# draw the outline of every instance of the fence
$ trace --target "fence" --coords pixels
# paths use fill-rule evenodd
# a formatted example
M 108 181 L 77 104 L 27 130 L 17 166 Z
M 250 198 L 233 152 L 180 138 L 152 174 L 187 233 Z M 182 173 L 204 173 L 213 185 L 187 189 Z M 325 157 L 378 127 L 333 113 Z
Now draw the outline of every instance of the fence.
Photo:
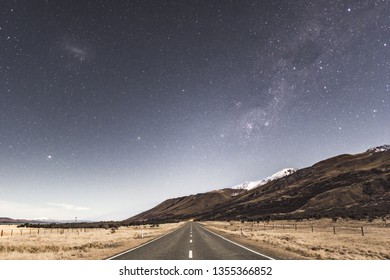
M 324 225 L 302 224 L 297 223 L 293 224 L 268 224 L 264 223 L 262 224 L 258 223 L 258 224 L 255 223 L 251 225 L 240 226 L 238 224 L 230 226 L 233 227 L 239 228 L 240 236 L 245 235 L 245 232 L 266 231 L 271 231 L 269 230 L 278 231 L 291 231 L 310 232 L 317 233 L 315 232 L 326 233 L 333 233 L 334 235 L 341 234 L 358 234 L 364 237 L 367 233 L 369 234 L 371 230 L 376 229 L 386 229 L 386 227 L 359 226 L 354 227 L 350 226 L 334 225 Z
M 105 229 L 95 228 L 44 228 L 35 228 L 31 229 L 2 229 L 0 232 L 0 237 L 7 236 L 12 236 L 35 235 L 56 234 L 68 234 L 73 233 L 78 234 L 82 233 L 95 231 L 99 230 L 103 230 Z
M 122 232 L 136 233 L 138 238 L 144 238 L 148 235 L 144 230 L 140 228 L 132 229 L 122 229 L 90 228 L 30 228 L 24 229 L 15 228 L 11 229 L 0 229 L 0 237 L 28 236 L 47 235 L 62 234 L 69 235 L 79 235 L 87 233 L 98 232 L 105 232 L 109 233 Z

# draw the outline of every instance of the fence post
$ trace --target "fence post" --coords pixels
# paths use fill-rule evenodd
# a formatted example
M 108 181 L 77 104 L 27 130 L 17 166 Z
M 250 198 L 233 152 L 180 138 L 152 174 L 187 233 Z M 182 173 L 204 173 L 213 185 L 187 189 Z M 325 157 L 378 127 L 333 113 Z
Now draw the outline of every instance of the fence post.
M 141 229 L 141 237 L 143 240 L 144 234 L 143 229 Z
M 297 224 L 295 224 L 295 230 L 297 230 Z
M 11 236 L 13 236 L 13 230 L 11 230 Z
M 38 236 L 40 232 L 40 231 L 38 228 Z
M 333 233 L 336 234 L 336 228 L 337 227 L 333 226 Z
M 361 233 L 363 237 L 364 235 L 364 230 L 362 225 L 361 229 Z
M 283 231 L 285 228 L 284 223 L 283 225 Z
M 20 230 L 22 236 L 22 231 L 24 230 Z
M 32 230 L 30 228 L 30 234 L 28 235 L 32 236 L 31 235 Z
M 1 230 L 1 238 L 3 235 L 3 230 Z
M 311 225 L 311 230 L 313 233 L 314 230 L 313 225 Z
M 275 229 L 275 224 L 273 224 L 273 229 Z

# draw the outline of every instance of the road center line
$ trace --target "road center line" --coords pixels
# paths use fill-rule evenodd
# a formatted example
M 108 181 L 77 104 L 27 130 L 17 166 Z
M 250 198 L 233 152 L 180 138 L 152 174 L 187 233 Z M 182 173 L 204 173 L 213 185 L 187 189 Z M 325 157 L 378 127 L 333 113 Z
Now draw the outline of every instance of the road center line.
M 189 250 L 189 259 L 192 259 L 193 257 L 192 250 Z
M 190 243 L 192 243 L 192 239 L 191 238 Z

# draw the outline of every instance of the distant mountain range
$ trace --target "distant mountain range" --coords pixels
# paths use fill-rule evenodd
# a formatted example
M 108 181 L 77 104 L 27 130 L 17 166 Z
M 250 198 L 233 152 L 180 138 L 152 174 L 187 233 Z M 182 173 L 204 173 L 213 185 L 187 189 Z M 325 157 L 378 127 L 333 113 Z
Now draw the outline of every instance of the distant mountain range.
M 7 217 L 0 217 L 0 224 L 14 224 L 31 223 L 46 223 L 43 221 L 38 220 L 20 219 L 15 219 Z
M 222 220 L 239 219 L 246 220 L 283 219 L 296 219 L 318 217 L 341 217 L 360 218 L 385 216 L 390 214 L 390 144 L 369 149 L 365 152 L 353 155 L 345 154 L 330 158 L 317 163 L 312 166 L 298 170 L 291 168 L 285 169 L 263 180 L 252 182 L 248 182 L 229 188 L 176 198 L 169 199 L 149 210 L 123 221 L 126 223 L 154 221 L 161 222 L 193 219 L 200 220 Z
M 32 224 L 42 224 L 61 223 L 73 223 L 76 221 L 72 220 L 59 220 L 43 218 L 35 219 L 18 219 L 6 217 L 0 217 L 0 224 L 23 224 L 27 223 Z M 77 223 L 81 223 L 90 222 L 92 221 L 82 220 L 78 220 Z

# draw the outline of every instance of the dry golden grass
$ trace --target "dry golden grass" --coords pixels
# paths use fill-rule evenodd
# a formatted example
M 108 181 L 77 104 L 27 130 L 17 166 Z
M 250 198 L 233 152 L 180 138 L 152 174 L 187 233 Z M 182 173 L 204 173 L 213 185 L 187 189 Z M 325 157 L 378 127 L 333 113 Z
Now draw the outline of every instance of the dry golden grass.
M 340 259 L 347 260 L 352 259 L 367 260 L 390 259 L 390 227 L 382 221 L 366 222 L 341 220 L 335 223 L 327 219 L 303 222 L 281 221 L 266 223 L 217 222 L 204 222 L 203 225 L 212 230 L 231 239 L 257 248 L 263 252 L 276 257 L 284 259 Z M 362 236 L 361 228 L 363 225 L 364 236 Z M 296 223 L 297 229 L 294 228 Z
M 62 230 L 52 229 L 39 229 L 39 235 L 37 229 L 20 229 L 13 225 L 0 225 L 0 233 L 3 229 L 3 235 L 0 239 L 0 259 L 17 260 L 64 260 L 68 259 L 79 260 L 90 259 L 94 260 L 106 258 L 118 253 L 137 246 L 148 241 L 171 231 L 178 227 L 183 223 L 177 223 L 173 224 L 163 224 L 158 227 L 143 226 L 121 227 L 115 231 L 110 229 L 87 229 L 87 231 L 79 229 Z

